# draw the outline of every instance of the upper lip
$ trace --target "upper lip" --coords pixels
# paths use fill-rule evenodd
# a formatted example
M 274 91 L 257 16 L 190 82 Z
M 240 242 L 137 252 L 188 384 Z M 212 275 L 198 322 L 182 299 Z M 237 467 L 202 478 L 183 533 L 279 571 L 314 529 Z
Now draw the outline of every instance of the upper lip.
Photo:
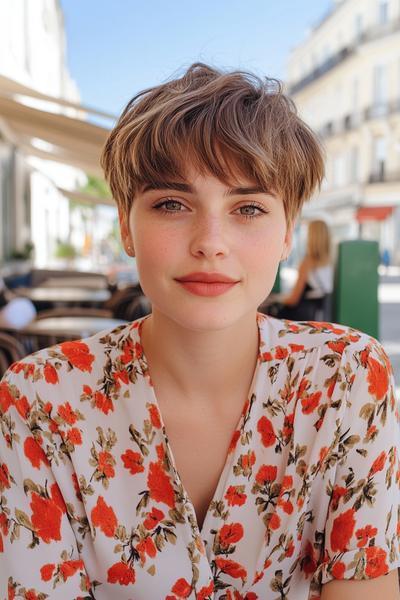
M 208 273 L 206 272 L 194 272 L 181 277 L 175 278 L 179 281 L 183 281 L 187 282 L 190 281 L 194 282 L 221 283 L 236 283 L 238 280 L 229 277 L 223 274 L 215 272 Z

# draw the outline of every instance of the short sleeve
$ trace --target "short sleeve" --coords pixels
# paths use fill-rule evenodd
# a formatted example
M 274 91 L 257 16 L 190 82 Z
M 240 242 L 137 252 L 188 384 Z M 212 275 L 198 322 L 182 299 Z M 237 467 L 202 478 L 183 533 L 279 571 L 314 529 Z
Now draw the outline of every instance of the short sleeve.
M 399 487 L 400 475 L 399 461 L 400 445 L 399 409 L 396 399 L 392 367 L 381 345 L 374 339 L 363 336 L 366 342 L 356 348 L 349 346 L 346 367 L 347 376 L 350 384 L 337 447 L 337 466 L 334 481 L 328 483 L 329 505 L 326 523 L 323 562 L 318 567 L 320 583 L 324 584 L 333 579 L 367 579 L 379 577 L 400 566 L 399 540 L 400 536 L 400 491 Z
M 16 363 L 21 368 L 20 372 L 8 370 L 0 383 L 0 598 L 22 597 L 27 598 L 75 599 L 94 598 L 84 564 L 80 556 L 76 538 L 69 519 L 72 507 L 66 504 L 55 477 L 53 468 L 54 454 L 50 441 L 51 437 L 45 427 L 36 408 L 38 396 L 35 386 L 33 365 Z

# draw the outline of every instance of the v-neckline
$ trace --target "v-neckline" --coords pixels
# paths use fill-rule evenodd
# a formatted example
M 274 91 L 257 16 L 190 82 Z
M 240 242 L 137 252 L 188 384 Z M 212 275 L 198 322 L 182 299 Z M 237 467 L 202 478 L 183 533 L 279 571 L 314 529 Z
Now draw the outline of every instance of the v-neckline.
M 211 513 L 210 509 L 212 505 L 223 498 L 227 472 L 230 468 L 234 457 L 237 444 L 233 450 L 229 453 L 229 448 L 232 442 L 232 437 L 226 452 L 224 465 L 212 497 L 205 514 L 201 528 L 199 525 L 194 505 L 184 485 L 179 472 L 168 436 L 168 434 L 154 387 L 151 382 L 151 376 L 147 359 L 142 342 L 141 332 L 143 323 L 151 315 L 147 315 L 140 320 L 136 329 L 138 338 L 141 349 L 141 359 L 146 364 L 147 370 L 146 383 L 148 391 L 152 399 L 152 403 L 156 406 L 159 416 L 163 441 L 170 463 L 177 478 L 179 486 L 183 492 L 187 506 L 189 506 L 198 535 L 202 538 Z M 244 424 L 247 420 L 252 404 L 251 400 L 257 386 L 257 377 L 260 370 L 261 342 L 261 335 L 260 324 L 257 313 L 256 319 L 258 335 L 258 346 L 257 359 L 248 393 L 243 405 L 239 419 L 234 430 L 241 432 Z

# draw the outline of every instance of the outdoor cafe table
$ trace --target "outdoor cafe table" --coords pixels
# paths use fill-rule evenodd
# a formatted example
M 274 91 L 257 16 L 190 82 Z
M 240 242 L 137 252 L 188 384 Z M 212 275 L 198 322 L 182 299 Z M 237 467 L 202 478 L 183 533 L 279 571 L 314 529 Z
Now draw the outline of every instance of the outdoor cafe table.
M 57 339 L 76 339 L 88 337 L 104 330 L 116 328 L 120 325 L 126 324 L 126 321 L 117 319 L 100 317 L 82 317 L 73 316 L 69 317 L 52 317 L 35 320 L 30 323 L 17 332 L 23 336 L 48 336 Z
M 75 304 L 100 304 L 106 302 L 111 296 L 110 290 L 104 289 L 89 289 L 79 288 L 57 287 L 35 287 L 31 288 L 18 288 L 14 291 L 19 295 L 28 298 L 33 302 L 42 303 L 40 302 L 52 303 Z

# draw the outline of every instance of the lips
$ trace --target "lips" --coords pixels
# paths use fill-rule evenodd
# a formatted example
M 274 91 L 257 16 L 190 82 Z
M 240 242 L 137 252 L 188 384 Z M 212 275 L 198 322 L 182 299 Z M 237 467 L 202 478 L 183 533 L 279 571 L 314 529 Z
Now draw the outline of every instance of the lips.
M 212 283 L 237 283 L 238 280 L 229 277 L 223 274 L 219 273 L 195 272 L 189 274 L 182 277 L 176 278 L 179 282 L 189 282 Z

